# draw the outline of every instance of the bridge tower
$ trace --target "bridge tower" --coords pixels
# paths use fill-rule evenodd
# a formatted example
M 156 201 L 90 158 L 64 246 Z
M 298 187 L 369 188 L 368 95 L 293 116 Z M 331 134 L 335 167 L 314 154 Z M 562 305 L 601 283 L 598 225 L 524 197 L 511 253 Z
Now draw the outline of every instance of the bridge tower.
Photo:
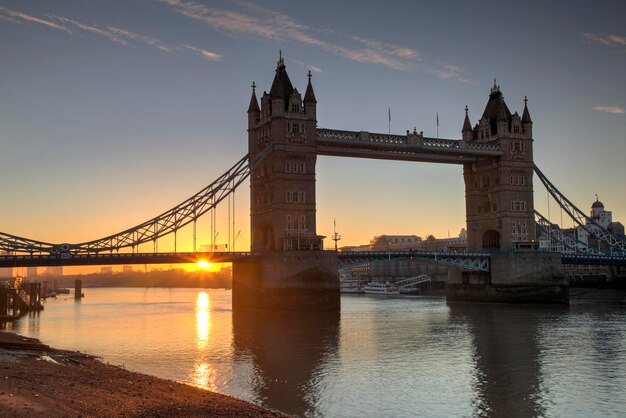
M 318 250 L 322 249 L 322 237 L 316 234 L 315 168 L 317 159 L 316 144 L 316 100 L 312 86 L 310 73 L 305 95 L 303 100 L 297 88 L 293 87 L 286 70 L 284 60 L 281 55 L 278 61 L 275 76 L 269 93 L 264 92 L 261 98 L 261 105 L 259 109 L 254 86 L 248 113 L 248 130 L 249 154 L 251 159 L 269 146 L 274 147 L 272 152 L 251 174 L 251 227 L 253 251 L 285 251 Z
M 536 240 L 533 197 L 533 145 L 532 122 L 525 98 L 522 117 L 516 112 L 512 115 L 495 80 L 486 106 L 479 122 L 472 128 L 466 111 L 462 132 L 463 140 L 469 142 L 484 142 L 497 144 L 503 153 L 499 159 L 485 159 L 475 163 L 464 165 L 464 177 L 466 192 L 466 208 L 468 239 L 468 252 L 491 251 L 509 251 L 516 247 L 531 247 Z
M 536 252 L 536 236 L 533 195 L 533 143 L 532 122 L 525 97 L 522 117 L 516 112 L 512 115 L 495 80 L 486 106 L 480 120 L 473 128 L 470 123 L 467 108 L 461 138 L 468 144 L 473 142 L 494 143 L 503 152 L 498 158 L 485 158 L 473 163 L 464 164 L 463 169 L 466 193 L 467 247 L 468 252 L 491 252 L 489 273 L 474 273 L 449 270 L 446 285 L 447 300 L 479 301 L 484 302 L 567 303 L 569 299 L 568 286 L 562 271 L 560 253 Z
M 312 85 L 310 71 L 304 98 L 292 84 L 286 69 L 285 62 L 281 54 L 278 60 L 274 78 L 269 93 L 264 92 L 258 104 L 254 82 L 250 104 L 248 108 L 248 136 L 249 156 L 250 160 L 271 146 L 271 151 L 251 173 L 251 249 L 260 256 L 253 260 L 233 262 L 233 309 L 249 308 L 275 310 L 300 310 L 317 311 L 338 310 L 340 305 L 337 260 L 336 254 L 322 251 L 322 236 L 316 234 L 315 171 L 317 156 L 316 133 L 316 99 Z

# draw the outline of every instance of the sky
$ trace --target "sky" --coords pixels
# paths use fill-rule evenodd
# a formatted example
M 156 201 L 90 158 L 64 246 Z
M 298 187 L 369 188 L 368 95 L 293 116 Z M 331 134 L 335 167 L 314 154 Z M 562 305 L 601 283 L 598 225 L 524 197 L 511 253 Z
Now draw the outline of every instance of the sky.
M 415 127 L 427 136 L 436 136 L 439 115 L 439 137 L 459 139 L 466 104 L 473 124 L 480 118 L 495 77 L 511 110 L 521 114 L 525 95 L 533 121 L 535 163 L 568 198 L 586 212 L 597 195 L 614 217 L 626 224 L 626 25 L 626 3 L 619 1 L 486 2 L 482 1 L 217 1 L 202 0 L 40 1 L 0 0 L 0 231 L 48 242 L 83 242 L 124 230 L 175 206 L 221 175 L 247 152 L 247 109 L 253 80 L 261 92 L 270 88 L 280 49 L 293 85 L 304 92 L 307 71 L 312 70 L 319 127 L 386 133 L 390 108 L 392 133 L 403 134 Z M 317 158 L 317 233 L 331 237 L 335 218 L 342 245 L 365 244 L 377 234 L 455 235 L 466 225 L 462 166 L 331 157 Z M 236 193 L 236 250 L 249 249 L 249 190 L 247 181 Z M 535 207 L 544 214 L 549 210 L 546 192 L 535 177 Z M 218 210 L 218 244 L 227 242 L 226 209 Z M 210 242 L 209 218 L 198 221 L 198 245 Z M 179 233 L 178 250 L 192 249 L 190 230 Z M 560 223 L 560 213 L 551 202 L 551 220 Z M 165 239 L 158 249 L 169 250 L 173 243 Z

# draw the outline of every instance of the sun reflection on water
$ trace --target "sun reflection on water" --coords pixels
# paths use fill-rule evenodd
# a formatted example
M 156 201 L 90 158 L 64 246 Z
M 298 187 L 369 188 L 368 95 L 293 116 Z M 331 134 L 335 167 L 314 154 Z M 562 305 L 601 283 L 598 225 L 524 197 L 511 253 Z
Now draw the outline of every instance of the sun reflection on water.
M 217 378 L 217 373 L 216 369 L 212 367 L 209 363 L 205 362 L 197 362 L 194 366 L 192 374 L 192 379 L 195 385 L 199 387 L 213 391 L 217 390 L 216 382 Z
M 207 293 L 203 291 L 198 293 L 196 300 L 196 343 L 199 350 L 199 356 L 195 363 L 191 376 L 191 380 L 198 386 L 210 390 L 215 391 L 217 388 L 215 383 L 217 378 L 217 373 L 216 369 L 203 359 L 205 350 L 209 343 L 211 332 L 210 300 Z
M 198 294 L 196 301 L 196 342 L 199 349 L 203 350 L 207 345 L 209 340 L 211 323 L 210 325 L 210 302 L 207 293 L 203 291 Z

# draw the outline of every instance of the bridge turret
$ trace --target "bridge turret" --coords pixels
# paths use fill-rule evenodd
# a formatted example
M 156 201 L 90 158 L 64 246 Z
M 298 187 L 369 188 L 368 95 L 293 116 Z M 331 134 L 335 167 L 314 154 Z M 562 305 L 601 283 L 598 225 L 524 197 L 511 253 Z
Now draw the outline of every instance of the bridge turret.
M 307 89 L 306 90 L 304 100 L 305 113 L 312 119 L 316 119 L 316 107 L 317 101 L 313 89 L 311 81 L 312 74 L 310 70 L 307 75 L 308 79 Z
M 248 128 L 250 129 L 254 127 L 258 123 L 260 119 L 260 113 L 261 113 L 255 91 L 257 87 L 253 81 L 252 88 L 252 93 L 250 102 L 249 107 L 247 111 L 248 115 Z
M 524 133 L 527 138 L 532 138 L 532 127 L 533 123 L 531 119 L 527 104 L 528 100 L 526 96 L 524 98 L 524 109 L 521 121 L 523 130 Z
M 275 76 L 269 93 L 271 100 L 271 117 L 280 117 L 284 116 L 288 106 L 290 97 L 294 89 L 286 70 L 284 59 L 281 51 L 277 65 Z
M 473 131 L 468 115 L 468 106 L 466 106 L 465 109 L 465 117 L 463 126 L 462 131 L 462 139 L 465 141 L 469 141 L 473 139 L 474 135 Z

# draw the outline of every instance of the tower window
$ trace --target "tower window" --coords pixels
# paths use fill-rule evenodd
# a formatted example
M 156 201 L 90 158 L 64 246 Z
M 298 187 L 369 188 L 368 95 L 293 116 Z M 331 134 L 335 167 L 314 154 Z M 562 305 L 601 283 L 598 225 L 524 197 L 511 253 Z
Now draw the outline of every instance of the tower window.
M 306 165 L 305 161 L 286 161 L 285 166 L 285 173 L 306 174 Z
M 511 203 L 511 210 L 514 211 L 526 211 L 526 202 L 522 200 L 512 200 Z
M 305 203 L 306 193 L 307 192 L 301 191 L 287 191 L 286 194 L 286 202 L 289 203 Z

